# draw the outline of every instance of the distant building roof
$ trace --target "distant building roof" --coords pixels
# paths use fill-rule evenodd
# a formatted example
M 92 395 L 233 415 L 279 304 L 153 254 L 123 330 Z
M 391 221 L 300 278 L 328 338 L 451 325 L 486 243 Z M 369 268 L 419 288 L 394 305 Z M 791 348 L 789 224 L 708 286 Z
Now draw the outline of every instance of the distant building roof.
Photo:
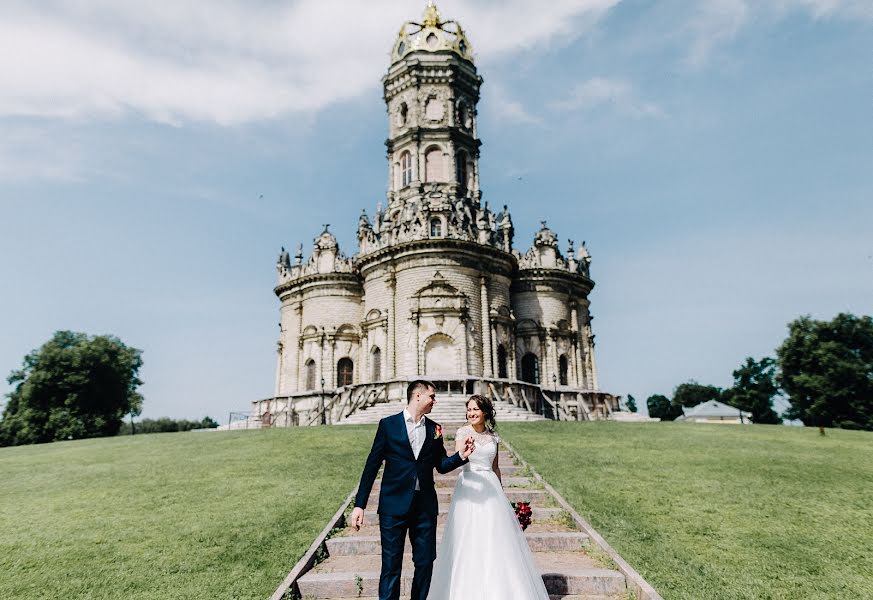
M 679 421 L 697 418 L 738 418 L 741 413 L 744 419 L 751 419 L 751 413 L 736 408 L 714 400 L 711 400 L 692 407 L 682 407 L 683 414 L 674 420 Z

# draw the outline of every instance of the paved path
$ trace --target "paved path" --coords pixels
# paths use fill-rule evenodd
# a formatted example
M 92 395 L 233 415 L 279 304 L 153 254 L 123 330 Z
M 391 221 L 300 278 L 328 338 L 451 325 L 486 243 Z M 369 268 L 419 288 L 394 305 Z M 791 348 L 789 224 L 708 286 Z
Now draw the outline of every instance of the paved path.
M 577 600 L 625 600 L 629 597 L 624 575 L 605 562 L 604 554 L 591 550 L 588 535 L 574 529 L 572 519 L 558 507 L 551 495 L 536 485 L 513 460 L 509 452 L 500 452 L 499 462 L 505 490 L 510 500 L 530 501 L 533 511 L 532 525 L 524 532 L 552 599 Z M 377 505 L 380 480 L 376 481 L 365 517 L 366 525 L 357 532 L 348 527 L 334 534 L 326 543 L 329 556 L 297 581 L 303 599 L 374 600 L 377 595 L 381 549 L 378 526 L 378 515 L 373 508 Z M 435 477 L 440 505 L 438 521 L 438 537 L 439 541 L 459 471 Z M 408 539 L 403 570 L 402 595 L 408 597 L 413 571 Z M 447 439 L 447 452 L 454 453 L 454 440 Z M 446 424 L 445 431 L 455 431 L 461 424 Z

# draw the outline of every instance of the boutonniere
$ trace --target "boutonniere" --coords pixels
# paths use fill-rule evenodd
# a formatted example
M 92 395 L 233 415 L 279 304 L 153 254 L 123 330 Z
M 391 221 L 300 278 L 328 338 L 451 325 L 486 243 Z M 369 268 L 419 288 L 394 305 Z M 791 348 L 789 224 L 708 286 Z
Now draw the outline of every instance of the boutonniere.
M 438 439 L 442 436 L 442 432 L 441 427 L 438 423 L 435 427 L 434 439 Z

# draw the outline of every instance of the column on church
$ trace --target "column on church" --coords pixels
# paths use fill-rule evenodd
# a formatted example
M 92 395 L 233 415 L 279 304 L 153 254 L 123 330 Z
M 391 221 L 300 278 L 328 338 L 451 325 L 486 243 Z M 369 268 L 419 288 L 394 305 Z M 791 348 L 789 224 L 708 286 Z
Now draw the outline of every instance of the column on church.
M 387 355 L 388 366 L 386 378 L 391 379 L 396 377 L 396 286 L 396 279 L 393 273 L 390 273 L 387 283 L 391 294 L 391 305 L 387 319 L 388 329 L 387 342 L 388 350 Z
M 489 378 L 493 376 L 492 363 L 492 339 L 489 315 L 489 308 L 487 284 L 487 278 L 481 275 L 480 281 L 481 317 L 482 350 L 483 368 L 483 376 Z
M 461 376 L 467 376 L 470 370 L 469 361 L 469 337 L 470 337 L 468 329 L 469 321 L 469 317 L 465 318 L 461 317 L 461 321 L 463 333 L 463 344 L 462 348 L 463 356 L 463 362 Z
M 315 387 L 320 390 L 320 379 L 326 379 L 325 374 L 325 351 L 326 335 L 323 331 L 319 337 L 319 358 L 317 362 L 317 367 Z
M 545 333 L 541 333 L 539 337 L 542 350 L 541 349 L 540 379 L 539 383 L 544 387 L 548 385 L 549 381 L 550 350 L 549 345 L 549 336 L 547 330 Z
M 274 390 L 274 397 L 277 397 L 281 395 L 282 385 L 284 350 L 284 342 L 283 344 L 284 332 L 280 331 L 280 339 L 277 345 L 277 359 L 276 376 Z
M 420 313 L 415 312 L 412 319 L 414 334 L 415 369 L 415 373 L 419 376 L 422 372 L 422 367 L 421 363 L 422 353 L 420 350 Z
M 367 329 L 362 327 L 362 334 L 359 341 L 358 356 L 358 367 L 355 371 L 355 382 L 360 384 L 369 381 L 367 361 L 368 357 L 368 352 Z
M 577 304 L 571 307 L 571 319 L 572 323 L 571 328 L 575 334 L 574 353 L 574 369 L 576 372 L 576 386 L 584 389 L 586 385 L 583 363 L 583 335 L 579 327 L 579 305 Z
M 295 364 L 294 377 L 288 378 L 293 382 L 289 391 L 294 392 L 301 390 L 303 386 L 300 379 L 302 375 L 301 361 L 302 351 L 303 315 L 303 303 L 301 299 L 296 304 L 293 309 L 296 316 L 296 338 L 291 349 L 295 354 Z
M 492 374 L 495 378 L 499 376 L 499 365 L 498 352 L 499 340 L 498 331 L 496 323 L 489 323 L 492 342 L 492 350 L 491 354 L 492 366 Z M 489 319 L 490 321 L 490 314 Z
M 325 385 L 326 389 L 335 389 L 338 385 L 335 360 L 336 338 L 332 335 L 328 336 L 329 352 L 329 360 L 327 372 L 328 376 L 325 377 L 326 381 Z
M 593 334 L 591 334 L 591 329 L 589 324 L 588 330 L 589 336 L 589 354 L 591 365 L 591 373 L 592 389 L 599 390 L 599 386 L 596 363 L 594 355 L 594 345 Z
M 514 381 L 518 379 L 518 374 L 516 368 L 517 343 L 514 331 L 510 330 L 509 334 L 510 336 L 510 340 L 509 342 L 510 348 L 508 352 L 508 359 L 507 374 L 510 380 Z

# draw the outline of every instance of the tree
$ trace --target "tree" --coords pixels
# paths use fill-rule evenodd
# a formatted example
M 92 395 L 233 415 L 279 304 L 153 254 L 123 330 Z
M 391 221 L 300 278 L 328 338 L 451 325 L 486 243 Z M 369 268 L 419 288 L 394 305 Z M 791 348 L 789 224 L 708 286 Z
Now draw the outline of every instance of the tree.
M 626 406 L 629 411 L 633 413 L 636 413 L 638 409 L 636 403 L 634 396 L 628 394 L 626 402 Z
M 674 391 L 672 402 L 677 407 L 692 407 L 711 400 L 720 400 L 722 395 L 722 390 L 716 386 L 700 384 L 693 380 L 678 385 Z
M 163 417 L 156 419 L 144 419 L 135 423 L 133 433 L 131 430 L 131 425 L 128 421 L 121 425 L 118 435 L 123 435 L 170 432 L 183 432 L 198 429 L 214 428 L 218 427 L 218 423 L 208 416 L 199 421 L 182 419 L 178 420 L 174 420 L 167 417 Z
M 201 422 L 199 427 L 204 429 L 211 428 L 215 428 L 219 427 L 219 423 L 210 417 L 206 415 Z
M 39 349 L 31 352 L 24 359 L 22 368 L 11 373 L 7 381 L 16 387 L 9 394 L 0 425 L 0 445 L 14 445 L 113 435 L 117 433 L 126 413 L 136 415 L 141 412 L 142 396 L 136 391 L 141 382 L 137 374 L 142 364 L 141 351 L 127 346 L 114 336 L 88 336 L 82 333 L 59 331 Z
M 649 417 L 658 418 L 662 420 L 673 420 L 683 414 L 681 408 L 671 403 L 670 399 L 665 396 L 659 394 L 655 394 L 648 397 L 646 401 Z
M 792 406 L 786 413 L 787 418 L 799 418 L 805 425 L 867 429 L 873 431 L 873 317 L 840 313 L 831 322 L 814 320 L 809 316 L 800 317 L 789 324 L 789 335 L 777 350 L 777 362 L 780 372 L 776 381 L 789 397 Z
M 778 387 L 775 382 L 775 361 L 771 357 L 766 357 L 756 362 L 752 357 L 748 357 L 743 365 L 733 372 L 734 380 L 734 385 L 723 393 L 724 402 L 741 410 L 751 412 L 753 422 L 761 424 L 778 424 L 782 421 L 773 409 L 773 399 L 778 392 Z

